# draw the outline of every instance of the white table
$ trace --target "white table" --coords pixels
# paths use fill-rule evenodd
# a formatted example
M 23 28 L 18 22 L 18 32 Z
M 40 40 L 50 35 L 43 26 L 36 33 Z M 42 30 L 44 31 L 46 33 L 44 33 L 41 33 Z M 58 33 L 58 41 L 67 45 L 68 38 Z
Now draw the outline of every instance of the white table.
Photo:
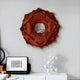
M 13 75 L 10 77 L 14 78 L 16 78 L 12 80 L 67 80 L 67 75 L 64 73 L 60 73 L 52 74 L 40 73 L 30 73 L 32 74 L 24 75 Z M 11 80 L 11 79 L 7 79 L 7 80 Z
M 6 80 L 7 77 L 8 79 L 8 74 L 0 74 L 0 80 Z

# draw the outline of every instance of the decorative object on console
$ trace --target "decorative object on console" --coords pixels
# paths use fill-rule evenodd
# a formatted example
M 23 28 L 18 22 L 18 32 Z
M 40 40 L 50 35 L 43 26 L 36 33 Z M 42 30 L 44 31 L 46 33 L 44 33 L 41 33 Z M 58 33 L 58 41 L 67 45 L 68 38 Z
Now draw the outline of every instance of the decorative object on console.
M 57 20 L 56 19 L 54 15 L 54 13 L 47 11 L 39 8 L 35 10 L 34 10 L 31 12 L 25 15 L 23 21 L 22 25 L 20 29 L 24 38 L 26 42 L 27 43 L 32 44 L 30 45 L 36 46 L 41 48 L 48 45 L 48 44 L 52 44 L 50 43 L 55 42 L 58 34 L 59 29 L 59 25 Z M 38 29 L 42 29 L 37 31 L 36 32 L 36 27 L 38 27 Z M 43 26 L 42 27 L 42 28 L 39 27 Z M 42 26 L 39 26 L 40 25 Z
M 43 68 L 44 66 L 44 70 L 45 68 L 47 72 L 50 73 L 54 73 L 58 71 L 56 66 L 55 65 L 55 60 L 59 59 L 58 58 L 57 56 L 49 56 L 49 59 L 46 64 L 44 64 Z
M 2 71 L 6 71 L 6 64 L 0 64 L 0 74 Z
M 3 62 L 5 58 L 5 53 L 3 49 L 1 47 L 0 50 L 3 54 L 3 58 L 1 59 L 0 60 L 0 72 L 7 70 L 6 69 L 6 64 L 3 64 Z M 1 57 L 0 56 L 0 58 L 1 58 Z
M 2 64 L 5 58 L 5 53 L 3 49 L 1 47 L 0 50 L 1 52 L 2 50 L 3 56 L 2 60 L 0 60 L 0 64 Z
M 21 57 L 17 56 L 9 56 L 7 57 L 6 70 L 8 74 L 26 74 L 30 73 L 30 68 L 31 66 L 28 62 L 28 57 L 24 57 L 20 56 Z

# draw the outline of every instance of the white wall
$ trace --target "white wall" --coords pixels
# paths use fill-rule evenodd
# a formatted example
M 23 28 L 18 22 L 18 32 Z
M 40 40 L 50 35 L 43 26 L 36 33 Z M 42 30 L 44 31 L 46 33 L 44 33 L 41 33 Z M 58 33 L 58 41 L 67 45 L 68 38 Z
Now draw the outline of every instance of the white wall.
M 65 72 L 69 74 L 69 78 L 80 78 L 80 44 L 80 33 L 79 28 L 80 30 L 80 22 L 79 24 L 80 16 L 80 0 L 0 0 L 0 20 L 1 38 L 1 43 L 2 47 L 6 49 L 8 52 L 10 56 L 29 56 L 32 66 L 32 71 L 35 72 L 44 72 L 44 69 L 40 67 L 40 63 L 41 64 L 43 65 L 47 59 L 48 56 L 51 55 L 58 55 L 59 58 L 58 65 L 59 72 Z M 59 33 L 59 37 L 57 38 L 57 42 L 50 45 L 41 49 L 41 48 L 34 47 L 28 44 L 26 44 L 24 40 L 20 31 L 21 23 L 22 25 L 22 20 L 24 16 L 24 14 L 28 13 L 37 8 L 39 8 L 39 7 L 50 11 L 55 13 L 55 15 L 59 22 L 61 26 L 60 32 Z

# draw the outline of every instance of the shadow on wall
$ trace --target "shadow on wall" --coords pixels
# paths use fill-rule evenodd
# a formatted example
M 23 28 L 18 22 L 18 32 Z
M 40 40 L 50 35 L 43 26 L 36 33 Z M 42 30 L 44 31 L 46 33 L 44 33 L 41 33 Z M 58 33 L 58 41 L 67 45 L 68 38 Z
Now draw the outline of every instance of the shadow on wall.
M 66 69 L 66 64 L 68 61 L 66 57 L 62 55 L 58 54 L 57 57 L 58 55 L 58 60 L 56 60 L 55 64 L 58 69 L 58 72 L 61 73 L 67 73 L 68 79 L 69 80 L 80 80 L 80 79 L 79 79 L 75 76 L 68 74 L 67 67 Z
M 57 55 L 58 59 L 57 61 L 56 59 L 55 65 L 57 66 L 58 70 L 59 73 L 63 73 L 61 72 L 66 73 L 67 73 L 66 62 L 67 64 L 67 58 L 64 56 L 59 54 Z
M 67 73 L 68 79 L 69 80 L 80 80 L 80 79 L 75 76 L 68 74 Z

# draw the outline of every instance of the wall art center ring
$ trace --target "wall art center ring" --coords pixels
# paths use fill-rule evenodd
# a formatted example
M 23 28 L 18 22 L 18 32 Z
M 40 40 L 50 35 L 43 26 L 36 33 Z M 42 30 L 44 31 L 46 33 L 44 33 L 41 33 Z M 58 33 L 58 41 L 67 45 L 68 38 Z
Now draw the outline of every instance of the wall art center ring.
M 54 13 L 47 11 L 39 8 L 35 10 L 34 10 L 31 12 L 25 15 L 23 21 L 22 25 L 20 29 L 24 38 L 26 42 L 27 43 L 32 44 L 30 45 L 36 46 L 41 48 L 48 45 L 48 44 L 52 44 L 51 43 L 56 41 L 56 38 L 58 34 L 59 29 L 59 25 L 57 20 L 56 19 L 54 15 Z M 35 25 L 39 23 L 43 23 L 45 26 L 45 30 L 41 33 L 37 33 L 35 30 Z

